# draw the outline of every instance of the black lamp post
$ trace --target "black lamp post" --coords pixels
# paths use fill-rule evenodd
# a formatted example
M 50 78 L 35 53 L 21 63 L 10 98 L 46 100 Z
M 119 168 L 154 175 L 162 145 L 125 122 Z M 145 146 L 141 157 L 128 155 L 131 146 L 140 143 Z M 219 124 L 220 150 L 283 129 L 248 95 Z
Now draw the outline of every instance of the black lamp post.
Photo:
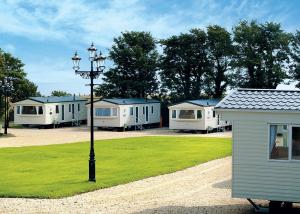
M 9 92 L 11 92 L 13 89 L 13 79 L 15 78 L 9 77 L 4 77 L 3 81 L 1 83 L 0 81 L 0 86 L 2 93 L 3 91 L 4 97 L 4 134 L 7 134 L 7 130 L 9 125 L 9 102 L 8 98 Z
M 94 84 L 93 80 L 98 78 L 103 71 L 105 67 L 104 64 L 106 57 L 102 56 L 102 55 L 101 51 L 98 56 L 97 54 L 97 50 L 94 45 L 93 42 L 90 47 L 87 49 L 89 53 L 89 59 L 91 63 L 91 67 L 90 71 L 79 71 L 80 68 L 79 65 L 81 59 L 77 53 L 76 51 L 75 54 L 72 58 L 75 72 L 75 73 L 86 79 L 90 79 L 90 91 L 91 95 L 90 108 L 90 145 L 89 164 L 89 181 L 91 181 L 96 182 L 95 169 L 95 162 L 94 141 L 94 123 L 93 94 L 93 88 L 95 84 Z M 94 61 L 96 64 L 96 69 L 94 69 Z

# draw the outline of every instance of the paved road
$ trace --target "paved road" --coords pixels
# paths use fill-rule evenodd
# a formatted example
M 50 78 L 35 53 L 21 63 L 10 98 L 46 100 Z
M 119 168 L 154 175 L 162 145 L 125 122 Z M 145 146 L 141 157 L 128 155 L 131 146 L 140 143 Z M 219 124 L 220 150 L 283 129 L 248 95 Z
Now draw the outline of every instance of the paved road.
M 81 127 L 75 127 L 51 129 L 23 128 L 25 129 L 9 129 L 10 137 L 0 137 L 0 147 L 15 147 L 28 146 L 41 145 L 58 144 L 78 142 L 88 141 L 90 138 L 89 129 L 85 126 Z M 148 129 L 141 131 L 129 131 L 125 132 L 107 131 L 95 131 L 95 139 L 99 140 L 103 139 L 124 138 L 130 137 L 149 136 L 168 136 L 172 135 L 183 136 L 206 137 L 231 137 L 231 132 L 204 134 L 192 134 L 178 133 L 174 131 L 168 129 L 162 128 L 156 129 Z

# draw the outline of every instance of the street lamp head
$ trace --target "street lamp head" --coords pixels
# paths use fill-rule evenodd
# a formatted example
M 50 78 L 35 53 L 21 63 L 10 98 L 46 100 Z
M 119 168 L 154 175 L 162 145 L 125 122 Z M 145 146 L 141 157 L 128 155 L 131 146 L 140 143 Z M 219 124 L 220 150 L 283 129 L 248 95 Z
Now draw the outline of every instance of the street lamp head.
M 97 50 L 93 43 L 92 43 L 90 47 L 87 49 L 89 53 L 89 57 L 90 61 L 93 61 L 95 58 L 96 52 Z
M 77 53 L 77 50 L 72 58 L 73 64 L 73 69 L 76 71 L 78 71 L 80 67 L 79 66 L 80 61 L 81 59 Z
M 104 62 L 106 58 L 106 57 L 103 56 L 101 52 L 102 51 L 100 51 L 98 56 L 95 58 L 97 69 L 103 69 L 104 67 Z

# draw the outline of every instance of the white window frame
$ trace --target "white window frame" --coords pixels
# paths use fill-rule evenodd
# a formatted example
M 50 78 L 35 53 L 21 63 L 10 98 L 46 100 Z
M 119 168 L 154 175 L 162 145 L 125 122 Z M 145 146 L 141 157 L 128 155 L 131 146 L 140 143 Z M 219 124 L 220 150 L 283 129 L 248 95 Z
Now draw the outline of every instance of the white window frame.
M 268 142 L 267 140 L 268 144 L 267 150 L 268 154 L 268 161 L 273 162 L 300 162 L 300 160 L 298 160 L 292 159 L 292 127 L 300 127 L 300 124 L 284 123 L 269 123 L 267 127 L 268 129 L 267 133 L 268 137 L 267 136 Z M 286 125 L 287 127 L 287 131 L 288 151 L 288 158 L 287 160 L 271 159 L 270 156 L 270 126 L 272 125 Z
M 40 105 L 24 105 L 20 106 L 20 114 L 17 115 L 22 115 L 24 117 L 40 117 L 44 115 L 44 114 L 38 114 L 38 109 Z M 23 115 L 22 110 L 24 106 L 31 106 L 36 108 L 36 114 L 24 114 Z M 43 108 L 43 113 L 44 113 L 44 109 Z
M 204 110 L 202 109 L 191 109 L 183 108 L 181 109 L 171 109 L 171 120 L 186 121 L 200 121 L 204 119 L 205 119 Z M 193 119 L 183 119 L 179 118 L 179 116 L 180 110 L 193 110 L 194 112 L 195 118 Z M 201 111 L 202 116 L 201 118 L 197 118 L 197 112 L 198 110 Z M 176 111 L 176 118 L 173 118 L 172 115 L 173 110 Z
M 118 107 L 98 107 L 94 107 L 95 111 L 94 112 L 94 117 L 97 118 L 117 118 L 119 114 L 119 112 Z M 105 108 L 110 109 L 110 116 L 97 116 L 96 113 L 96 109 L 99 108 Z M 111 115 L 113 114 L 113 109 L 115 108 L 117 111 L 117 115 L 115 116 Z

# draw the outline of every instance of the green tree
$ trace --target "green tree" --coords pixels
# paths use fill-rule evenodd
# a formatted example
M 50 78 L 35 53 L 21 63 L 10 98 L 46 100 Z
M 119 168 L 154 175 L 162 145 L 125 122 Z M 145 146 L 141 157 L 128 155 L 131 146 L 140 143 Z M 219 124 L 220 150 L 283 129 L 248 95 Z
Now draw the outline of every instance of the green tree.
M 205 90 L 206 94 L 210 97 L 217 98 L 221 98 L 225 91 L 227 87 L 232 81 L 232 75 L 229 70 L 231 69 L 230 63 L 232 59 L 234 53 L 234 49 L 230 33 L 224 28 L 217 25 L 207 26 L 208 53 L 208 59 L 211 65 L 212 65 L 212 69 L 208 70 L 205 74 Z
M 10 93 L 9 97 L 12 102 L 16 102 L 27 98 L 31 96 L 41 95 L 37 92 L 37 86 L 33 83 L 26 79 L 26 74 L 24 70 L 24 65 L 21 60 L 13 56 L 9 53 L 4 52 L 1 48 L 0 50 L 0 82 L 2 82 L 5 76 L 6 77 L 13 77 L 17 79 L 13 81 L 13 86 L 14 90 Z M 4 115 L 3 114 L 4 108 L 4 97 L 3 93 L 0 93 L 0 116 Z
M 292 58 L 293 62 L 291 66 L 291 72 L 293 80 L 299 81 L 298 82 L 296 86 L 296 87 L 300 88 L 300 31 L 297 31 L 294 36 L 292 42 Z
M 288 67 L 290 52 L 291 35 L 282 30 L 280 24 L 271 22 L 270 23 L 260 24 L 254 21 L 249 22 L 243 21 L 236 26 L 235 25 L 233 32 L 236 51 L 235 60 L 235 66 L 238 74 L 236 80 L 237 84 L 242 87 L 255 88 L 276 88 L 283 80 L 287 78 Z
M 202 96 L 201 92 L 204 86 L 202 86 L 204 73 L 210 70 L 210 64 L 207 57 L 208 46 L 206 33 L 202 30 L 198 29 L 192 29 L 189 33 L 181 34 L 177 36 L 173 36 L 167 39 L 161 40 L 160 42 L 163 48 L 163 54 L 160 61 L 162 88 L 170 93 L 170 96 L 173 101 L 178 101 L 186 99 L 191 99 L 198 98 Z
M 60 97 L 65 96 L 71 96 L 71 94 L 65 91 L 59 90 L 55 90 L 51 92 L 51 96 L 56 96 Z
M 147 32 L 138 32 L 133 31 L 129 32 L 125 32 L 119 37 L 114 39 L 114 42 L 109 53 L 109 57 L 113 62 L 115 66 L 104 73 L 103 83 L 96 91 L 97 96 L 109 97 L 139 97 L 143 98 L 156 92 L 158 87 L 158 83 L 156 77 L 156 73 L 158 70 L 158 54 L 155 41 L 151 34 Z

